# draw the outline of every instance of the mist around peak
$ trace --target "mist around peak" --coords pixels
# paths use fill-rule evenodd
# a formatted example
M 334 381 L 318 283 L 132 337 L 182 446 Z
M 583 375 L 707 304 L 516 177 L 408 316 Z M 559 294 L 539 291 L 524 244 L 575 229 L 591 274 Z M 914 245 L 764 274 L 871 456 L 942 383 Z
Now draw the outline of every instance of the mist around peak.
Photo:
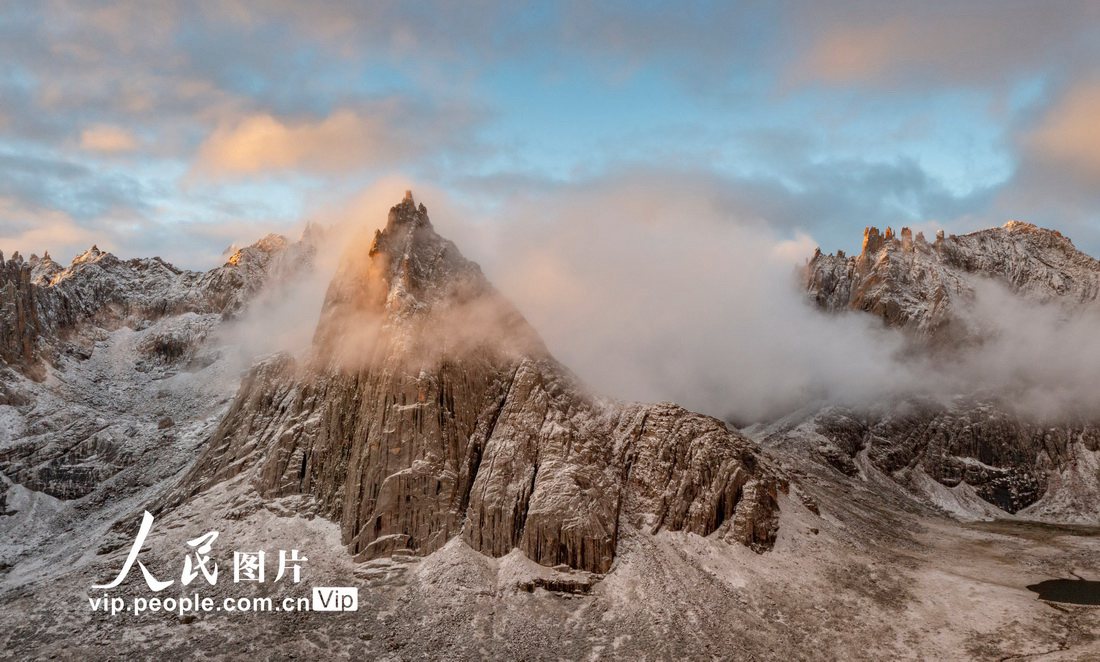
M 982 343 L 948 358 L 927 356 L 905 334 L 864 313 L 827 314 L 814 306 L 800 286 L 799 272 L 818 243 L 799 229 L 780 230 L 759 218 L 745 216 L 706 183 L 658 182 L 644 176 L 608 179 L 597 187 L 570 187 L 516 195 L 490 213 L 423 186 L 432 208 L 428 260 L 409 263 L 410 271 L 394 270 L 391 254 L 405 260 L 405 251 L 385 235 L 387 205 L 400 200 L 406 182 L 386 182 L 385 190 L 369 189 L 342 208 L 334 205 L 323 218 L 330 230 L 318 252 L 318 271 L 295 287 L 276 313 L 259 314 L 242 328 L 276 328 L 284 342 L 273 348 L 267 337 L 253 347 L 307 352 L 323 333 L 317 331 L 324 301 L 346 295 L 378 301 L 382 308 L 346 314 L 341 322 L 341 354 L 353 364 L 370 353 L 382 326 L 386 297 L 405 296 L 426 263 L 452 254 L 477 268 L 475 281 L 491 296 L 447 296 L 462 305 L 438 306 L 432 321 L 415 333 L 421 348 L 468 348 L 524 337 L 511 351 L 537 351 L 543 344 L 597 393 L 627 400 L 670 401 L 742 424 L 771 420 L 803 408 L 835 404 L 866 408 L 907 399 L 932 398 L 943 400 L 977 394 L 1002 398 L 1026 414 L 1045 418 L 1087 414 L 1100 393 L 1100 354 L 1089 330 L 1096 328 L 1095 314 L 1085 311 L 1070 317 L 1059 307 L 1038 305 L 979 278 L 975 300 L 966 307 L 967 324 L 989 331 Z M 423 292 L 405 301 L 414 308 L 428 300 Z M 371 258 L 381 233 L 386 252 Z M 378 292 L 355 292 L 365 284 Z M 353 284 L 341 295 L 340 282 Z

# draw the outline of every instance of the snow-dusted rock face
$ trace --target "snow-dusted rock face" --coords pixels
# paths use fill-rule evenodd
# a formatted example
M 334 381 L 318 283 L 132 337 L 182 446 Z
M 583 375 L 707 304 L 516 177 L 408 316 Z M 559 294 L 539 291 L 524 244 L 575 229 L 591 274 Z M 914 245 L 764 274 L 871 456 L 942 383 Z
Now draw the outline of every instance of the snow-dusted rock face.
M 892 326 L 908 329 L 923 337 L 946 341 L 964 339 L 968 331 L 957 312 L 974 298 L 973 276 L 984 276 L 1000 281 L 1021 297 L 1037 302 L 1056 302 L 1068 307 L 1097 305 L 1100 294 L 1100 262 L 1076 249 L 1070 240 L 1060 233 L 1013 220 L 1000 228 L 993 228 L 959 236 L 938 236 L 930 243 L 919 233 L 914 237 L 907 227 L 897 237 L 889 227 L 884 234 L 874 227 L 865 229 L 862 254 L 848 258 L 842 252 L 832 255 L 817 251 L 805 269 L 805 285 L 810 295 L 819 306 L 828 311 L 861 310 L 876 315 Z
M 63 268 L 47 256 L 0 260 L 0 407 L 20 422 L 20 429 L 0 435 L 0 471 L 8 481 L 57 499 L 107 498 L 96 490 L 132 468 L 151 476 L 159 470 L 144 465 L 180 466 L 176 461 L 156 461 L 191 424 L 204 419 L 217 407 L 213 397 L 189 381 L 199 375 L 224 385 L 228 366 L 218 365 L 219 351 L 203 344 L 225 318 L 239 312 L 268 283 L 310 270 L 316 243 L 308 237 L 293 243 L 274 235 L 238 252 L 224 265 L 205 273 L 182 271 L 157 258 L 124 261 L 94 247 Z M 115 496 L 126 491 L 116 484 Z
M 475 549 L 499 558 L 517 547 L 537 563 L 604 572 L 611 567 L 622 527 L 713 534 L 764 551 L 774 542 L 778 524 L 777 493 L 783 485 L 750 442 L 714 419 L 671 405 L 626 405 L 593 397 L 550 354 L 522 316 L 495 291 L 476 266 L 433 230 L 425 208 L 408 197 L 390 211 L 387 225 L 368 243 L 350 249 L 329 289 L 311 359 L 300 365 L 283 355 L 253 369 L 197 464 L 161 506 L 172 507 L 216 484 L 243 474 L 264 497 L 311 494 L 319 512 L 339 522 L 349 551 L 364 560 L 404 550 L 430 554 L 459 534 Z
M 64 336 L 85 323 L 110 329 L 123 324 L 137 326 L 168 316 L 190 313 L 230 316 L 241 310 L 269 281 L 287 278 L 311 265 L 320 230 L 310 227 L 300 242 L 290 242 L 280 235 L 270 235 L 232 255 L 225 264 L 207 272 L 183 271 L 158 258 L 122 260 L 94 246 L 75 258 L 70 266 L 63 268 L 47 255 L 24 260 L 17 252 L 6 262 L 0 253 L 0 360 L 38 379 L 43 375 L 42 360 L 55 362 Z
M 830 408 L 777 429 L 768 443 L 801 446 L 850 476 L 870 467 L 895 479 L 925 500 L 942 506 L 949 490 L 950 510 L 984 515 L 988 504 L 1004 511 L 1063 521 L 1100 522 L 1100 512 L 1090 497 L 1100 492 L 1100 472 L 1095 470 L 1100 453 L 1100 428 L 1095 417 L 1077 416 L 1063 420 L 1040 420 L 1016 412 L 1011 403 L 989 392 L 960 395 L 947 404 L 926 399 L 897 403 L 883 403 L 861 412 Z M 1054 303 L 1069 311 L 1100 307 L 1100 262 L 1078 250 L 1060 233 L 1013 220 L 1003 226 L 960 236 L 938 236 L 932 243 L 904 228 L 899 236 L 867 227 L 860 256 L 815 254 L 805 269 L 805 287 L 815 303 L 826 311 L 862 310 L 910 333 L 916 354 L 934 351 L 947 360 L 983 340 L 980 328 L 973 325 L 965 310 L 974 300 L 976 279 L 984 277 L 1001 283 L 1020 300 L 1038 305 Z
M 776 426 L 764 437 L 769 445 L 799 449 L 849 476 L 859 476 L 871 468 L 895 480 L 924 501 L 943 506 L 941 492 L 953 491 L 976 499 L 947 510 L 976 516 L 1001 511 L 1060 521 L 1090 523 L 1100 522 L 1095 502 L 1081 498 L 1098 492 L 1100 477 L 1093 468 L 1100 457 L 1100 427 L 1074 420 L 1053 425 L 1028 419 L 995 402 L 961 397 L 947 404 L 929 400 L 884 404 L 868 412 L 830 406 L 806 420 L 794 420 Z

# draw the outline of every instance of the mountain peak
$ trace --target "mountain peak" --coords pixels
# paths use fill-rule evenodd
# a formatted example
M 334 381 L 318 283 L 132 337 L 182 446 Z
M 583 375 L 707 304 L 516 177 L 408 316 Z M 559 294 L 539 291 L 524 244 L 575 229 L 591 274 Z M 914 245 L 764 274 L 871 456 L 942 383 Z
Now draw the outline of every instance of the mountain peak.
M 71 267 L 88 263 L 95 263 L 105 259 L 113 259 L 114 257 L 110 252 L 103 251 L 93 244 L 91 247 L 73 259 Z
M 1009 235 L 1018 236 L 1024 236 L 1032 240 L 1052 246 L 1060 246 L 1067 251 L 1078 252 L 1071 239 L 1059 231 L 1041 227 L 1031 223 L 1017 220 L 1009 220 L 1000 228 Z
M 270 233 L 249 246 L 239 249 L 232 246 L 228 250 L 232 253 L 225 264 L 237 266 L 250 260 L 260 260 L 266 262 L 274 254 L 286 250 L 290 242 L 285 236 L 275 233 Z
M 315 337 L 315 344 L 323 355 L 364 356 L 374 351 L 364 345 L 349 348 L 344 338 L 363 338 L 363 328 L 388 327 L 391 334 L 398 329 L 410 343 L 433 343 L 435 336 L 446 336 L 439 344 L 451 351 L 456 344 L 485 346 L 495 350 L 503 347 L 542 354 L 541 343 L 522 317 L 490 284 L 476 263 L 465 258 L 454 243 L 440 236 L 431 224 L 426 207 L 415 203 L 409 191 L 403 199 L 390 209 L 385 227 L 376 231 L 367 248 L 366 241 L 353 241 L 341 257 L 340 264 L 327 292 Z
M 743 544 L 761 553 L 771 547 L 778 529 L 778 493 L 784 486 L 752 443 L 718 421 L 671 405 L 624 405 L 594 398 L 548 351 L 518 311 L 490 285 L 478 266 L 432 228 L 425 208 L 406 194 L 371 240 L 350 244 L 326 295 L 307 371 L 286 356 L 257 366 L 245 381 L 234 405 L 179 488 L 165 498 L 169 507 L 214 484 L 249 471 L 263 498 L 311 494 L 321 513 L 340 522 L 342 539 L 359 561 L 397 553 L 431 554 L 459 535 L 473 549 L 498 558 L 518 549 L 536 563 L 602 573 L 610 571 L 621 531 L 684 531 Z
M 402 200 L 392 207 L 389 211 L 386 228 L 378 233 L 394 234 L 401 228 L 431 227 L 427 209 L 423 204 L 416 206 L 411 189 L 407 190 Z
M 1003 224 L 1003 228 L 1010 231 L 1032 231 L 1039 230 L 1038 226 L 1027 222 L 1016 220 L 1010 220 Z
M 884 248 L 899 248 L 910 253 L 917 248 L 927 249 L 928 244 L 922 232 L 918 232 L 915 236 L 909 227 L 902 227 L 899 234 L 895 234 L 893 228 L 888 226 L 883 234 L 874 226 L 867 226 L 864 231 L 861 255 L 866 260 L 870 260 Z M 942 233 L 938 233 L 936 238 L 943 239 Z
M 360 249 L 355 245 L 343 255 L 336 283 L 349 277 L 361 281 L 376 281 L 379 293 L 385 292 L 384 308 L 391 313 L 404 313 L 428 307 L 438 301 L 455 297 L 464 298 L 477 295 L 488 289 L 489 285 L 477 264 L 466 259 L 452 242 L 440 236 L 433 227 L 425 206 L 414 202 L 411 191 L 407 191 L 403 199 L 390 209 L 385 227 L 375 232 L 364 260 Z

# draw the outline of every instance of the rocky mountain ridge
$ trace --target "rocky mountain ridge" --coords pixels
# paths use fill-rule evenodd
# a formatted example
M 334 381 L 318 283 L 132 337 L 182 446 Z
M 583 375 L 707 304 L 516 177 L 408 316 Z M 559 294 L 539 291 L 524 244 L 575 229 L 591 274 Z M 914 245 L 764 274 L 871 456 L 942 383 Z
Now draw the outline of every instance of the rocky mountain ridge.
M 1097 657 L 1100 611 L 1039 602 L 1024 586 L 1072 572 L 1093 579 L 1098 538 L 1083 527 L 1044 526 L 1018 520 L 969 525 L 943 517 L 913 498 L 916 484 L 961 514 L 1006 515 L 977 495 L 983 473 L 998 469 L 966 441 L 996 428 L 1006 443 L 1017 433 L 994 417 L 969 418 L 970 404 L 940 410 L 924 454 L 930 464 L 943 451 L 941 484 L 908 455 L 905 412 L 833 412 L 833 427 L 797 413 L 762 432 L 759 446 L 715 420 L 672 405 L 626 404 L 591 395 L 548 352 L 531 328 L 409 200 L 392 226 L 358 244 L 334 280 L 314 336 L 312 356 L 270 355 L 243 376 L 233 354 L 255 336 L 221 333 L 239 322 L 286 319 L 255 314 L 270 297 L 265 286 L 226 319 L 220 310 L 144 316 L 144 303 L 111 308 L 37 341 L 61 350 L 42 361 L 46 377 L 38 382 L 0 362 L 0 505 L 0 598 L 0 648 L 18 659 L 315 657 L 318 649 L 340 657 L 484 659 L 688 658 L 797 659 L 812 655 L 865 659 L 1043 656 Z M 211 553 L 224 573 L 215 587 L 196 580 L 205 598 L 299 599 L 316 586 L 358 587 L 357 613 L 116 614 L 89 609 L 90 586 L 112 578 L 124 561 L 144 508 L 158 513 L 139 558 L 160 579 L 176 577 L 189 541 L 211 530 L 220 533 Z M 293 549 L 308 555 L 301 583 L 232 583 L 233 551 Z M 1078 430 L 1024 429 L 1029 442 L 1077 453 Z M 128 600 L 154 596 L 136 570 L 110 596 Z M 50 280 L 62 269 L 42 259 L 28 271 L 28 282 Z M 1062 481 L 1087 477 L 1089 453 L 1078 453 L 1076 474 L 1041 474 Z M 1088 507 L 1100 498 L 1080 485 L 1068 491 Z M 156 595 L 190 595 L 196 584 Z M 119 268 L 120 280 L 141 275 Z
M 182 271 L 158 258 L 123 260 L 94 246 L 64 268 L 46 255 L 25 260 L 17 253 L 0 263 L 0 409 L 6 429 L 0 432 L 0 471 L 14 485 L 55 499 L 72 500 L 93 497 L 117 476 L 135 471 L 180 433 L 181 416 L 192 417 L 210 404 L 190 376 L 205 373 L 211 382 L 223 383 L 229 367 L 216 348 L 207 346 L 209 336 L 259 296 L 310 270 L 319 236 L 315 228 L 296 243 L 274 234 L 233 254 L 225 264 L 207 272 Z M 187 395 L 175 403 L 176 390 Z
M 941 230 L 932 242 L 904 227 L 897 236 L 890 227 L 883 233 L 873 226 L 865 229 L 861 254 L 849 257 L 841 251 L 829 255 L 817 250 L 805 268 L 804 282 L 807 292 L 820 308 L 828 311 L 861 310 L 877 316 L 890 326 L 906 329 L 933 342 L 963 341 L 971 331 L 958 312 L 974 299 L 974 278 L 981 277 L 997 280 L 1021 298 L 1037 303 L 1056 303 L 1070 308 L 1086 306 L 1100 307 L 1100 262 L 1076 249 L 1070 240 L 1059 232 L 1012 220 L 1003 226 L 963 235 L 945 235 Z
M 860 474 L 863 460 L 903 485 L 922 500 L 967 517 L 1003 516 L 1006 512 L 1053 521 L 1100 522 L 1095 500 L 1100 494 L 1100 422 L 1086 414 L 1041 420 L 1017 409 L 1002 393 L 959 393 L 947 401 L 918 396 L 899 402 L 885 401 L 862 410 L 828 407 L 818 412 L 796 414 L 768 429 L 769 444 L 806 450 L 847 475 Z M 860 256 L 816 252 L 805 267 L 803 282 L 811 302 L 825 311 L 868 313 L 909 334 L 911 358 L 935 357 L 946 362 L 986 339 L 969 314 L 982 279 L 997 282 L 1025 305 L 1054 304 L 1067 314 L 1100 308 L 1100 262 L 1076 249 L 1068 238 L 1058 232 L 1013 220 L 1001 227 L 958 236 L 939 233 L 932 243 L 904 228 L 899 235 L 867 227 Z
M 183 271 L 157 257 L 123 260 L 94 246 L 76 257 L 68 267 L 62 267 L 46 253 L 40 258 L 36 254 L 25 260 L 17 251 L 6 261 L 0 251 L 0 360 L 38 379 L 44 375 L 42 361 L 54 360 L 61 349 L 57 342 L 70 330 L 87 321 L 108 328 L 122 324 L 141 324 L 167 316 L 188 313 L 233 316 L 269 282 L 291 277 L 310 265 L 322 230 L 310 225 L 300 241 L 294 243 L 279 235 L 270 235 L 230 256 L 226 263 L 207 272 Z

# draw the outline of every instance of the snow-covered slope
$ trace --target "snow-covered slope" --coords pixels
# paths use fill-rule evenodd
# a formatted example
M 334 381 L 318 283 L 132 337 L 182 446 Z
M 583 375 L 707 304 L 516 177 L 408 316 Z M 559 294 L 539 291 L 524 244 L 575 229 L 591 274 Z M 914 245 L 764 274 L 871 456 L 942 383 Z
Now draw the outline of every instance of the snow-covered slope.
M 152 491 L 190 465 L 238 386 L 240 377 L 239 349 L 218 334 L 235 316 L 269 294 L 276 296 L 284 283 L 311 270 L 318 237 L 315 230 L 296 243 L 273 235 L 232 255 L 225 265 L 204 273 L 180 270 L 157 258 L 124 261 L 94 247 L 63 268 L 47 256 L 24 260 L 17 254 L 0 264 L 0 392 L 0 514 L 0 538 L 0 566 L 14 564 L 30 553 L 41 553 L 40 543 L 81 523 L 94 528 L 108 526 L 129 507 L 149 501 Z
M 432 230 L 424 209 L 402 203 L 395 220 L 336 277 L 315 336 L 316 355 L 302 358 L 268 356 L 242 377 L 225 313 L 252 315 L 292 254 L 276 237 L 204 275 L 90 255 L 77 266 L 5 261 L 4 336 L 15 358 L 0 373 L 0 656 L 17 659 L 1000 659 L 1015 655 L 1065 654 L 1066 659 L 1095 657 L 1100 652 L 1100 611 L 1049 608 L 1023 587 L 1070 571 L 1090 577 L 1100 538 L 1066 528 L 1009 525 L 993 530 L 942 519 L 876 467 L 869 448 L 854 443 L 851 474 L 807 460 L 804 445 L 762 449 L 718 421 L 672 405 L 627 405 L 587 394 L 475 267 Z M 310 586 L 356 586 L 359 611 L 347 612 L 109 614 L 89 608 L 90 586 L 112 578 L 126 557 L 142 509 L 162 506 L 140 558 L 162 579 L 194 548 L 187 544 L 210 530 L 221 532 L 211 553 L 223 578 L 212 586 L 200 581 L 157 594 L 173 598 L 196 591 L 221 603 L 224 598 L 308 597 Z M 233 550 L 300 549 L 308 556 L 302 583 L 237 584 L 231 580 Z M 41 289 L 51 293 L 63 271 L 72 282 L 53 294 L 42 294 L 60 312 L 72 300 L 77 314 L 70 323 L 31 328 Z M 153 597 L 139 572 L 111 591 L 112 598 Z M 965 484 L 940 490 L 938 504 L 972 504 L 978 497 Z M 799 430 L 825 447 L 840 431 Z M 259 294 L 219 298 L 258 284 Z M 771 427 L 764 436 L 792 431 L 797 425 Z M 1068 484 L 1097 465 L 1081 463 Z

